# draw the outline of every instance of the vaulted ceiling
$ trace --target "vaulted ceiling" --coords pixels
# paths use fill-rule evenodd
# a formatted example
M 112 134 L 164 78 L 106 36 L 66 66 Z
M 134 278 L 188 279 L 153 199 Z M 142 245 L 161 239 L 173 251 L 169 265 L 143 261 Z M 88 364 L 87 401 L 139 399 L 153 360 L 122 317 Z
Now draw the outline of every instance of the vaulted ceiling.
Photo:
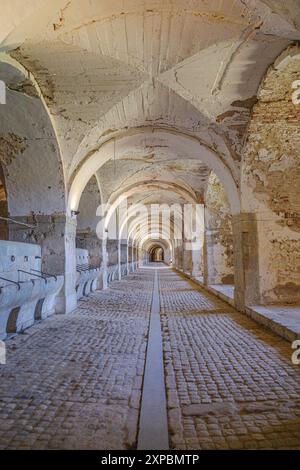
M 1 0 L 0 50 L 20 63 L 37 82 L 52 118 L 61 152 L 67 185 L 85 161 L 106 142 L 142 129 L 166 129 L 173 133 L 179 132 L 197 139 L 201 145 L 214 151 L 238 182 L 241 153 L 246 128 L 259 85 L 267 69 L 286 46 L 300 37 L 300 8 L 298 0 L 272 0 L 13 0 Z M 174 155 L 168 149 L 168 143 L 154 138 L 149 145 L 131 147 L 116 158 L 114 154 L 96 173 L 103 199 L 108 200 L 123 189 L 146 182 L 168 182 L 193 192 L 196 200 L 202 201 L 211 169 L 208 163 L 201 162 L 201 151 L 196 158 L 187 152 Z M 134 201 L 169 201 L 171 195 L 157 186 L 135 197 Z M 14 90 L 27 94 L 28 89 L 14 83 Z

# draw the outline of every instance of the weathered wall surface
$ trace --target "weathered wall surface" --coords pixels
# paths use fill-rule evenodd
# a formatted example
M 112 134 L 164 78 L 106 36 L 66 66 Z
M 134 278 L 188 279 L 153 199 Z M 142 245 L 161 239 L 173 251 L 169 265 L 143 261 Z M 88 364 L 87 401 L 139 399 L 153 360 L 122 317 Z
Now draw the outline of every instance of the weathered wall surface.
M 260 90 L 248 131 L 248 137 L 243 156 L 242 177 L 242 201 L 243 211 L 256 214 L 256 225 L 258 245 L 257 250 L 253 247 L 253 257 L 257 251 L 258 261 L 258 269 L 259 301 L 265 303 L 300 302 L 300 156 L 299 152 L 300 144 L 300 105 L 295 105 L 292 100 L 292 95 L 294 91 L 292 86 L 295 81 L 300 79 L 300 54 L 300 48 L 296 46 L 291 48 L 282 55 L 268 72 Z
M 119 243 L 118 240 L 107 240 L 107 248 L 108 260 L 107 265 L 110 266 L 114 265 L 118 265 L 118 258 L 119 256 L 118 251 L 118 247 Z
M 85 189 L 82 194 L 78 210 L 79 210 L 79 214 L 77 217 L 77 231 L 84 231 L 95 232 L 98 223 L 100 219 L 96 214 L 98 206 L 101 204 L 101 199 L 98 184 L 95 176 L 93 176 L 88 183 Z
M 10 240 L 40 245 L 42 249 L 42 269 L 52 274 L 63 274 L 65 270 L 66 256 L 66 244 L 72 245 L 75 239 L 75 222 L 74 225 L 74 232 L 71 237 L 67 237 L 67 230 L 66 226 L 69 222 L 64 214 L 52 216 L 42 215 L 36 215 L 25 217 L 15 217 L 14 220 L 23 224 L 27 224 L 33 228 L 9 222 L 9 236 Z
M 66 208 L 65 199 L 65 190 L 64 177 L 60 153 L 54 130 L 48 114 L 41 100 L 36 95 L 32 96 L 22 90 L 15 87 L 25 79 L 19 72 L 14 71 L 13 67 L 1 65 L 1 77 L 8 81 L 7 85 L 14 89 L 7 92 L 6 104 L 0 107 L 0 121 L 1 125 L 0 138 L 0 161 L 3 165 L 7 194 L 9 214 L 13 216 L 26 216 L 33 213 L 46 215 L 64 213 Z
M 8 214 L 7 201 L 7 197 L 6 192 L 4 175 L 2 166 L 0 163 L 0 216 L 6 218 L 7 218 Z M 3 220 L 0 219 L 0 240 L 8 240 L 8 226 L 7 221 Z
M 209 178 L 205 201 L 205 263 L 204 270 L 205 282 L 208 284 L 233 284 L 234 280 L 233 240 L 232 227 L 232 220 L 229 203 L 223 186 L 215 174 L 211 173 Z
M 77 218 L 76 246 L 79 248 L 88 250 L 90 257 L 90 264 L 94 266 L 100 266 L 102 261 L 102 240 L 97 237 L 96 230 L 97 225 L 100 219 L 96 215 L 97 208 L 101 202 L 100 194 L 98 185 L 95 175 L 90 180 L 82 194 L 79 206 L 79 214 Z

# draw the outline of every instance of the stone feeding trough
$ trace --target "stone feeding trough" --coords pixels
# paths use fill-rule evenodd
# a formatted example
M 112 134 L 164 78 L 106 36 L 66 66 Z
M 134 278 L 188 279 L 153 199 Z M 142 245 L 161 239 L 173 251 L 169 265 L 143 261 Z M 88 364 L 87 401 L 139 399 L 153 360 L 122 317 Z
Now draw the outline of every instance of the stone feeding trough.
M 77 298 L 78 300 L 85 296 L 86 296 L 98 289 L 102 274 L 100 268 L 101 267 L 94 267 L 89 264 L 90 259 L 88 250 L 76 248 L 76 265 L 77 275 L 76 286 Z
M 42 272 L 41 265 L 41 247 L 38 245 L 16 242 L 0 240 L 0 339 L 5 339 L 9 334 L 18 333 L 33 325 L 35 321 L 41 320 L 56 312 L 56 299 L 63 285 L 64 279 L 63 275 L 58 276 Z

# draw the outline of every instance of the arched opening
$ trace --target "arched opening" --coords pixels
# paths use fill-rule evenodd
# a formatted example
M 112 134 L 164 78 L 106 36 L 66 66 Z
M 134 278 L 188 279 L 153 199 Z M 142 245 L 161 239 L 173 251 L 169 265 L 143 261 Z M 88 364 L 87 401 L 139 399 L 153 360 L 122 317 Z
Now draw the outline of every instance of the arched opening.
M 202 162 L 218 175 L 226 189 L 233 213 L 238 213 L 240 209 L 240 201 L 239 196 L 235 182 L 231 172 L 214 151 L 207 147 L 202 146 L 198 140 L 185 134 L 164 129 L 150 129 L 146 128 L 137 130 L 131 129 L 130 134 L 113 140 L 109 140 L 102 145 L 99 150 L 91 154 L 88 158 L 84 160 L 78 171 L 73 173 L 68 201 L 68 206 L 69 210 L 77 210 L 82 192 L 90 178 L 94 174 L 108 161 L 112 159 L 118 160 L 126 157 L 130 152 L 142 156 L 149 151 L 149 147 L 153 150 L 156 147 L 166 147 L 162 155 L 165 159 L 170 156 L 179 158 L 183 155 L 189 154 L 191 159 Z
M 0 107 L 0 216 L 4 218 L 0 220 L 1 240 L 7 240 L 10 244 L 10 250 L 18 251 L 21 243 L 24 248 L 24 255 L 22 259 L 14 252 L 14 263 L 5 266 L 1 276 L 6 279 L 18 280 L 18 268 L 27 271 L 26 280 L 38 277 L 33 275 L 33 269 L 65 278 L 65 285 L 57 297 L 54 310 L 64 312 L 74 308 L 76 304 L 75 288 L 73 284 L 75 260 L 74 240 L 72 223 L 66 216 L 65 182 L 60 150 L 54 126 L 40 89 L 35 81 L 19 63 L 7 56 L 1 56 L 0 69 L 0 78 L 6 83 L 6 104 Z M 31 261 L 31 256 L 27 254 L 26 250 L 30 252 L 32 245 L 41 247 L 41 254 Z
M 164 251 L 162 247 L 160 246 L 155 246 L 149 250 L 149 258 L 150 262 L 163 262 L 164 260 Z

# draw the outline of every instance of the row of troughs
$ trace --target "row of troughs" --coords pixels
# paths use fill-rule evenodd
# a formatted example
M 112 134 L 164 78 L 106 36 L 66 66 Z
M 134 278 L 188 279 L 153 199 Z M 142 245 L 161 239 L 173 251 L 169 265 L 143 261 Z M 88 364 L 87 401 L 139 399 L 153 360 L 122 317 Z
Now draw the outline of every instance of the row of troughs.
M 36 322 L 44 319 L 55 313 L 60 300 L 64 283 L 64 275 L 54 275 L 42 271 L 41 247 L 38 245 L 0 240 L 0 339 L 2 340 L 13 334 L 22 332 Z M 107 285 L 137 268 L 137 263 L 130 263 L 130 266 L 122 265 L 107 266 L 104 283 L 102 268 L 89 265 L 89 255 L 88 250 L 76 249 L 76 292 L 78 300 Z

